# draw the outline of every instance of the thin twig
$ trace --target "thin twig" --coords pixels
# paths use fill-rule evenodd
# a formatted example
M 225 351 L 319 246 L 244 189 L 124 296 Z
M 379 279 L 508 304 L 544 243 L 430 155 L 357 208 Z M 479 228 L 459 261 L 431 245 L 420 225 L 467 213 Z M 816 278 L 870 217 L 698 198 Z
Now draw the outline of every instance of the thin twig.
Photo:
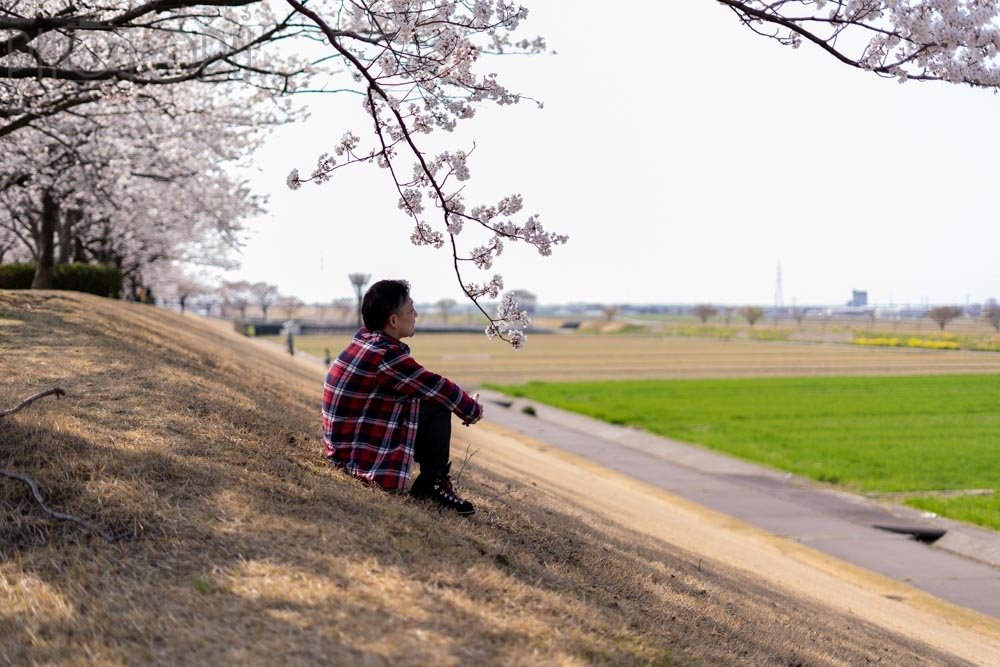
M 515 490 L 513 487 L 508 487 L 504 492 L 498 493 L 489 497 L 489 499 L 493 501 L 497 501 L 502 498 L 509 495 L 513 494 Z
M 45 513 L 53 517 L 60 520 L 73 522 L 85 528 L 98 534 L 109 542 L 115 542 L 121 539 L 122 535 L 114 535 L 87 521 L 74 515 L 58 512 L 53 510 L 46 505 L 42 496 L 37 482 L 28 476 L 13 472 L 0 468 L 0 476 L 11 478 L 20 481 L 28 486 L 31 490 L 35 500 Z
M 467 464 L 476 453 L 480 450 L 478 449 L 469 454 L 469 448 L 471 447 L 471 443 L 467 445 L 466 454 L 461 467 L 456 477 L 455 482 L 457 484 L 459 483 L 463 472 Z
M 58 387 L 53 388 L 36 394 L 26 399 L 16 407 L 4 410 L 0 410 L 0 418 L 2 418 L 13 414 L 25 408 L 35 401 L 49 395 L 56 395 L 58 398 L 66 395 L 66 391 Z

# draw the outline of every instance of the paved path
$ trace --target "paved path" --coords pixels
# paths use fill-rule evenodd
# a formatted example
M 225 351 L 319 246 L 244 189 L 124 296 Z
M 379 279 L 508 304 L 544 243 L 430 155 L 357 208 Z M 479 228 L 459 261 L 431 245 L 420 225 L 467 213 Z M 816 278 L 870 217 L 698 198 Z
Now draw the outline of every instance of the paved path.
M 634 429 L 616 426 L 526 400 L 516 400 L 483 390 L 488 420 L 748 523 L 923 590 L 948 601 L 1000 619 L 1000 534 L 928 515 L 902 506 L 890 505 L 819 486 L 807 480 Z M 932 545 L 873 526 L 888 526 L 915 531 L 948 531 Z M 537 416 L 527 415 L 521 410 L 530 404 Z

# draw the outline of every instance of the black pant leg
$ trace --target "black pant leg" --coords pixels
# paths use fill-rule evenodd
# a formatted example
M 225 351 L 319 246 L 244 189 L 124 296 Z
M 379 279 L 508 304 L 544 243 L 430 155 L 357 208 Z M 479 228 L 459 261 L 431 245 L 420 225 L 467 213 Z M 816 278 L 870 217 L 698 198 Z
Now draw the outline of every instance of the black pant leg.
M 414 446 L 414 458 L 420 466 L 421 475 L 428 475 L 431 479 L 446 474 L 450 458 L 451 414 L 447 408 L 435 402 L 422 400 L 419 406 L 418 426 Z

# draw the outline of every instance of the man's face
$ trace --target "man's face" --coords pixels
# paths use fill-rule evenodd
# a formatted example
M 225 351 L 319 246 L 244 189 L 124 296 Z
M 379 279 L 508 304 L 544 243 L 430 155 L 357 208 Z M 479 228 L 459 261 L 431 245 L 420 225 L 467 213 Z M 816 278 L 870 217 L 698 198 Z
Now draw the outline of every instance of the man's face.
M 418 314 L 414 307 L 412 298 L 408 297 L 406 301 L 401 308 L 394 313 L 392 317 L 395 318 L 395 327 L 399 334 L 399 338 L 413 336 L 415 332 L 415 322 Z

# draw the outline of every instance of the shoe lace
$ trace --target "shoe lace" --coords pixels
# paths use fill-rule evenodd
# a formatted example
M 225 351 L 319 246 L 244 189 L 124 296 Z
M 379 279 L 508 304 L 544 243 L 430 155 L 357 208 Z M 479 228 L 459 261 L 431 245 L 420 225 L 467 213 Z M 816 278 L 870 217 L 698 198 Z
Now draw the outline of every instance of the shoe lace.
M 446 476 L 435 481 L 435 486 L 439 493 L 453 502 L 458 503 L 462 502 L 462 500 L 457 494 L 454 489 L 450 476 Z

